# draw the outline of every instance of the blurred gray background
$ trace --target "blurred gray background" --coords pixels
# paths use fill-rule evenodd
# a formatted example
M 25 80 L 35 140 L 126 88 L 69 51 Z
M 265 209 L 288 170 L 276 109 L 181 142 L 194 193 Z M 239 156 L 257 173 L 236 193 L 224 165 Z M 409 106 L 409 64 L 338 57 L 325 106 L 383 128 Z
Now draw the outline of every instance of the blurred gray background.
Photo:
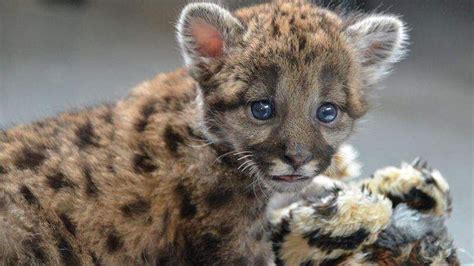
M 94 105 L 105 101 L 110 102 L 124 97 L 132 86 L 163 71 L 171 71 L 183 64 L 174 38 L 174 23 L 185 1 L 162 0 L 158 1 L 146 0 L 88 0 L 0 0 L 0 128 L 6 128 L 57 114 L 68 109 Z M 359 126 L 359 130 L 352 140 L 361 153 L 360 159 L 365 163 L 364 173 L 368 174 L 380 167 L 393 164 L 398 165 L 400 160 L 411 160 L 419 155 L 441 170 L 450 183 L 454 201 L 454 213 L 448 224 L 458 246 L 464 250 L 458 253 L 465 263 L 473 263 L 473 204 L 473 90 L 473 0 L 420 0 L 372 1 L 354 0 L 347 3 L 363 9 L 391 12 L 402 15 L 411 28 L 411 41 L 409 57 L 395 68 L 394 74 L 384 82 L 384 90 L 374 91 L 373 110 Z M 244 1 L 227 0 L 229 6 L 239 6 Z

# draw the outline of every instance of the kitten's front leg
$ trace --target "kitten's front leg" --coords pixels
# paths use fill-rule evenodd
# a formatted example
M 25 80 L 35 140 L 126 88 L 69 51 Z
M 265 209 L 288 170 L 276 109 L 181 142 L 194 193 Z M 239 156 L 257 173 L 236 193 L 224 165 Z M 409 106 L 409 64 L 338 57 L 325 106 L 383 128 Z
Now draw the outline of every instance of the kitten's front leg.
M 338 150 L 332 159 L 331 164 L 326 170 L 323 175 L 338 180 L 342 180 L 357 177 L 360 175 L 361 165 L 357 160 L 358 156 L 358 153 L 353 146 L 347 144 L 343 144 Z

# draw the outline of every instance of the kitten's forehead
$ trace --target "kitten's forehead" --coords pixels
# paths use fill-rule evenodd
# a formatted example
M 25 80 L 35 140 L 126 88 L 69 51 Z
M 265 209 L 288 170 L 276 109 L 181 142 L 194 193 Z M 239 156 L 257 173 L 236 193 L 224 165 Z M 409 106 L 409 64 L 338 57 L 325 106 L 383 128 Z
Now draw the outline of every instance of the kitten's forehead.
M 278 1 L 276 2 L 239 10 L 236 12 L 236 16 L 247 26 L 248 33 L 247 38 L 263 38 L 267 39 L 286 38 L 296 35 L 304 35 L 309 34 L 322 36 L 326 34 L 330 37 L 338 36 L 343 28 L 343 21 L 339 16 L 332 12 L 309 3 L 305 1 Z
M 244 49 L 234 58 L 244 61 L 247 68 L 255 73 L 263 72 L 272 64 L 277 65 L 280 75 L 292 76 L 292 83 L 299 82 L 304 84 L 293 84 L 299 87 L 309 86 L 321 77 L 318 73 L 324 72 L 325 77 L 333 77 L 339 79 L 346 79 L 348 70 L 353 60 L 350 49 L 347 44 L 343 32 L 343 23 L 340 17 L 334 13 L 303 1 L 282 2 L 267 4 L 238 11 L 236 15 L 247 25 L 247 32 L 244 37 Z M 320 82 L 327 83 L 327 79 Z

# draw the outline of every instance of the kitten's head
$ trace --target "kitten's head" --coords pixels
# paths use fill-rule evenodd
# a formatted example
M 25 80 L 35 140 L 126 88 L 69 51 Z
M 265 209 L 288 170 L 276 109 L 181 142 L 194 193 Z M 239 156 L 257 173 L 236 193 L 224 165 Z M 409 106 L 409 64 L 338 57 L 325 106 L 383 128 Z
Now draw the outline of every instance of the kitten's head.
M 226 145 L 240 155 L 241 170 L 257 175 L 268 186 L 279 191 L 295 190 L 309 183 L 311 178 L 321 173 L 328 167 L 337 148 L 351 134 L 355 121 L 367 112 L 367 91 L 377 83 L 404 54 L 404 44 L 407 37 L 404 25 L 397 17 L 386 15 L 372 15 L 349 20 L 312 4 L 297 0 L 293 1 L 280 1 L 239 10 L 232 14 L 218 5 L 206 3 L 189 4 L 182 12 L 178 25 L 178 39 L 189 73 L 199 84 L 199 100 L 201 105 L 203 129 L 213 142 Z

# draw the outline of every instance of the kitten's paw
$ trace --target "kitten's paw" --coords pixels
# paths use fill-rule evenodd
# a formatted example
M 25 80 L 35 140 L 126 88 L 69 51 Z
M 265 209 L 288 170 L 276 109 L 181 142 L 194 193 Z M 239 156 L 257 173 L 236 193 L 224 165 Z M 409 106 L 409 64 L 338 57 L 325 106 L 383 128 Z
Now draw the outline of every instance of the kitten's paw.
M 449 192 L 449 186 L 438 170 L 434 170 L 428 167 L 426 163 L 422 163 L 418 158 L 412 164 L 402 163 L 401 168 L 391 167 L 387 167 L 380 170 L 376 171 L 373 177 L 363 182 L 362 187 L 364 191 L 366 189 L 372 192 L 384 195 L 392 201 L 394 207 L 401 203 L 405 203 L 412 208 L 426 214 L 432 214 L 438 216 L 443 216 L 451 213 L 451 198 Z
M 350 256 L 356 261 L 359 253 L 362 248 L 375 242 L 380 232 L 389 224 L 392 211 L 390 201 L 382 196 L 357 189 L 348 187 L 344 184 L 319 175 L 299 196 L 281 196 L 270 204 L 268 216 L 272 233 L 271 239 L 277 263 L 291 265 L 298 265 L 303 262 L 312 261 L 315 265 L 327 261 L 336 260 L 342 257 Z
M 361 164 L 357 160 L 358 156 L 358 152 L 350 145 L 342 145 L 337 152 L 333 157 L 331 164 L 325 172 L 324 175 L 338 180 L 356 177 L 360 175 L 361 168 Z
M 444 217 L 435 216 L 422 213 L 407 206 L 403 203 L 398 205 L 393 211 L 390 225 L 380 233 L 377 241 L 371 246 L 366 249 L 366 261 L 368 264 L 387 265 L 398 265 L 402 264 L 407 265 L 457 265 L 458 261 L 456 254 L 456 250 L 446 228 Z

